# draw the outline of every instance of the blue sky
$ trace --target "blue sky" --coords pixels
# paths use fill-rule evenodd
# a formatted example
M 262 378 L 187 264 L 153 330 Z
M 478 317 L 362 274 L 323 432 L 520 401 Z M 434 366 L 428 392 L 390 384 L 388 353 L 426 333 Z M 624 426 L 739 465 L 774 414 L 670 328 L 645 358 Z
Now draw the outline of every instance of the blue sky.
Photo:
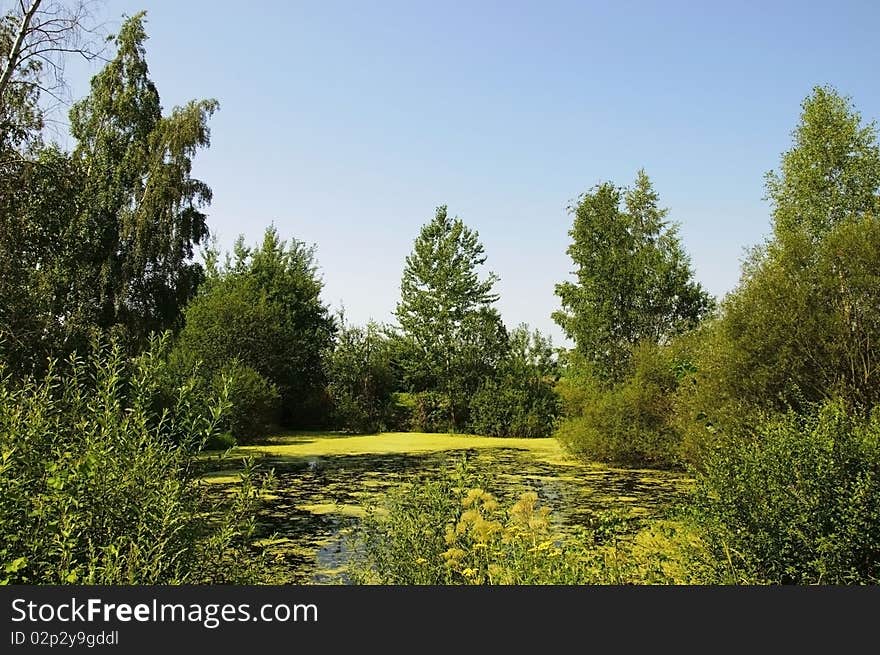
M 644 166 L 679 229 L 700 281 L 719 297 L 736 285 L 743 249 L 760 241 L 769 230 L 769 208 L 763 200 L 763 174 L 776 166 L 798 118 L 800 103 L 815 84 L 831 84 L 852 98 L 866 120 L 880 117 L 877 28 L 880 4 L 875 2 L 329 2 L 229 2 L 225 0 L 108 0 L 100 10 L 112 30 L 123 13 L 148 10 L 148 59 L 166 110 L 191 98 L 216 97 L 222 106 L 212 121 L 213 146 L 198 155 L 194 172 L 215 190 L 209 221 L 223 248 L 241 232 L 253 243 L 271 221 L 283 236 L 316 244 L 328 304 L 344 306 L 351 321 L 390 320 L 398 297 L 401 268 L 420 227 L 442 203 L 480 233 L 488 254 L 488 268 L 501 275 L 499 307 L 508 326 L 525 321 L 563 341 L 549 314 L 558 307 L 553 285 L 570 273 L 567 205 L 603 179 L 627 185 Z M 85 95 L 93 68 L 75 63 L 68 68 L 73 97 Z

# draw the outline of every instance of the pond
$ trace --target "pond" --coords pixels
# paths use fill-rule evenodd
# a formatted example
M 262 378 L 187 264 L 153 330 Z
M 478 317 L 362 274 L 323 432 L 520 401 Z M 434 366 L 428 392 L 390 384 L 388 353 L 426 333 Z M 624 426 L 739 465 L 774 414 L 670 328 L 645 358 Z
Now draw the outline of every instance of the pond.
M 535 491 L 562 527 L 586 524 L 593 511 L 616 508 L 643 519 L 659 518 L 680 500 L 689 481 L 682 475 L 665 471 L 620 469 L 587 464 L 569 458 L 554 439 L 508 439 L 442 434 L 395 433 L 365 436 L 344 436 L 332 434 L 298 434 L 273 438 L 260 445 L 237 448 L 230 456 L 252 455 L 258 458 L 263 467 L 274 469 L 277 483 L 260 512 L 257 545 L 268 550 L 274 583 L 314 584 L 347 583 L 346 566 L 349 557 L 347 537 L 369 506 L 380 506 L 388 489 L 418 476 L 431 475 L 466 458 L 471 469 L 488 480 L 491 492 L 510 500 L 527 490 Z M 230 470 L 217 470 L 204 476 L 220 492 L 236 481 Z M 218 460 L 213 468 L 228 469 L 230 461 Z

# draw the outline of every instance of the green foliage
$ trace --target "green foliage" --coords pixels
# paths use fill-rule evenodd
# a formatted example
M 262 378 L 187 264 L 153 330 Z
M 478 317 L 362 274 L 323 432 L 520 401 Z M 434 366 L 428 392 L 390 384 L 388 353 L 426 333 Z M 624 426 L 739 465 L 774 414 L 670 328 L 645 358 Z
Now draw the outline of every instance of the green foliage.
M 800 122 L 793 133 L 794 143 L 791 149 L 783 154 L 779 172 L 769 172 L 766 179 L 767 195 L 773 204 L 774 232 L 778 239 L 794 231 L 819 239 L 838 222 L 877 212 L 880 207 L 880 151 L 875 124 L 862 124 L 861 118 L 849 99 L 841 96 L 832 87 L 815 87 L 812 93 L 803 103 Z
M 393 404 L 392 395 L 395 384 L 392 356 L 389 340 L 377 324 L 371 323 L 364 328 L 356 327 L 343 327 L 337 336 L 335 346 L 324 359 L 325 373 L 328 383 L 327 390 L 332 403 L 336 427 L 352 432 L 365 433 L 377 432 L 388 427 L 392 421 Z
M 35 136 L 27 149 L 15 152 L 0 144 L 0 311 L 1 352 L 13 372 L 42 372 L 49 358 L 65 361 L 70 352 L 84 352 L 94 334 L 125 336 L 133 352 L 144 346 L 151 332 L 176 327 L 181 311 L 203 278 L 202 266 L 193 261 L 195 249 L 209 233 L 201 209 L 211 201 L 211 189 L 190 175 L 194 153 L 209 145 L 208 119 L 218 106 L 215 100 L 193 102 L 163 117 L 157 90 L 149 78 L 145 54 L 144 16 L 140 13 L 124 22 L 116 41 L 117 53 L 92 80 L 91 93 L 73 106 L 70 115 L 71 131 L 78 144 L 71 155 L 55 147 L 43 147 Z M 25 132 L 35 129 L 18 115 Z
M 407 392 L 398 392 L 396 391 L 391 393 L 391 399 L 387 419 L 387 430 L 397 432 L 405 432 L 412 429 L 414 412 L 416 403 L 414 394 Z
M 639 171 L 634 188 L 625 191 L 605 182 L 581 196 L 573 211 L 574 223 L 570 233 L 572 242 L 567 251 L 575 265 L 576 282 L 564 282 L 555 287 L 563 308 L 552 316 L 575 343 L 580 356 L 592 366 L 595 374 L 607 381 L 618 382 L 625 373 L 632 346 L 641 342 L 661 343 L 696 326 L 712 307 L 712 300 L 699 284 L 694 281 L 689 259 L 682 247 L 675 227 L 665 220 L 668 211 L 658 206 L 659 198 L 644 171 Z
M 210 132 L 206 122 L 219 106 L 216 100 L 193 101 L 163 117 L 158 91 L 150 79 L 145 54 L 145 13 L 140 13 L 125 20 L 116 39 L 117 55 L 92 79 L 90 95 L 74 105 L 70 113 L 71 135 L 78 141 L 73 155 L 82 176 L 80 193 L 81 213 L 78 221 L 80 253 L 83 259 L 81 283 L 91 292 L 87 301 L 97 326 L 106 330 L 115 326 L 141 345 L 152 331 L 174 327 L 182 307 L 191 299 L 203 277 L 203 268 L 193 260 L 195 247 L 209 235 L 202 208 L 212 200 L 211 188 L 191 176 L 192 159 L 197 150 L 210 145 Z
M 424 391 L 409 395 L 411 422 L 407 429 L 416 432 L 436 433 L 451 432 L 455 430 L 452 405 L 449 397 L 442 393 L 430 391 Z
M 870 420 L 856 418 L 841 401 L 829 401 L 817 412 L 807 415 L 790 414 L 764 421 L 755 434 L 745 434 L 713 447 L 705 460 L 705 471 L 700 475 L 694 502 L 696 517 L 703 528 L 708 546 L 720 568 L 726 568 L 741 581 L 806 584 L 880 583 L 880 412 L 875 410 Z
M 880 368 L 880 219 L 872 211 L 880 189 L 880 166 L 874 125 L 861 127 L 858 115 L 833 91 L 818 88 L 806 101 L 793 148 L 783 156 L 782 174 L 768 177 L 768 193 L 774 203 L 774 238 L 751 254 L 737 289 L 725 299 L 720 318 L 704 331 L 693 380 L 681 387 L 682 421 L 697 462 L 701 448 L 721 435 L 753 431 L 765 412 L 803 411 L 811 404 L 839 396 L 862 408 L 875 406 L 880 399 Z
M 562 399 L 565 417 L 556 434 L 570 452 L 589 460 L 639 466 L 680 467 L 681 434 L 674 424 L 674 394 L 687 359 L 670 347 L 645 343 L 633 349 L 628 373 L 620 383 L 610 385 L 593 374 L 588 365 L 574 365 L 560 382 L 558 389 Z
M 353 578 L 361 583 L 400 584 L 443 584 L 446 578 L 439 564 L 446 549 L 443 528 L 456 514 L 459 503 L 455 475 L 445 475 L 436 480 L 427 480 L 392 491 L 386 502 L 387 515 L 372 506 L 362 521 L 355 539 L 357 556 L 350 567 Z M 433 566 L 424 566 L 430 562 Z
M 545 437 L 551 434 L 560 411 L 559 401 L 553 387 L 559 376 L 551 342 L 538 332 L 530 333 L 526 325 L 521 325 L 510 333 L 508 352 L 501 362 L 495 375 L 484 382 L 471 399 L 469 409 L 471 432 L 488 436 Z
M 19 374 L 44 370 L 49 358 L 87 348 L 94 323 L 85 298 L 88 294 L 80 275 L 82 265 L 80 235 L 77 228 L 79 178 L 76 165 L 67 154 L 52 146 L 33 152 L 30 158 L 23 158 L 0 165 L 0 256 L 0 354 L 11 372 Z
M 256 371 L 238 360 L 231 360 L 214 379 L 214 388 L 218 393 L 223 387 L 227 389 L 230 406 L 222 423 L 237 443 L 247 443 L 265 436 L 278 425 L 281 398 L 277 388 Z
M 195 457 L 204 442 L 216 435 L 226 403 L 225 392 L 206 404 L 194 378 L 177 387 L 172 407 L 157 410 L 158 380 L 163 379 L 164 344 L 156 343 L 138 358 L 127 360 L 119 347 L 96 349 L 87 360 L 73 359 L 62 376 L 52 367 L 43 379 L 29 378 L 16 382 L 0 371 L 0 572 L 0 582 L 22 584 L 163 584 L 241 582 L 253 581 L 259 570 L 246 548 L 254 528 L 253 517 L 261 490 L 256 484 L 253 468 L 246 466 L 239 489 L 224 508 L 210 501 L 194 470 Z
M 237 243 L 234 257 L 221 266 L 216 261 L 216 253 L 211 255 L 209 277 L 202 292 L 186 307 L 184 324 L 175 347 L 175 356 L 184 362 L 200 361 L 206 371 L 213 375 L 235 360 L 251 368 L 277 388 L 281 398 L 282 422 L 291 427 L 306 427 L 324 422 L 326 417 L 314 415 L 315 399 L 323 393 L 322 354 L 331 346 L 335 324 L 327 308 L 320 300 L 321 282 L 317 275 L 313 249 L 295 240 L 287 244 L 279 239 L 273 226 L 266 231 L 262 245 L 255 249 L 245 247 L 241 238 Z
M 485 377 L 492 373 L 506 346 L 506 333 L 498 313 L 492 305 L 498 300 L 492 290 L 497 278 L 493 273 L 484 280 L 479 279 L 478 268 L 487 260 L 478 233 L 466 227 L 462 220 L 448 218 L 446 206 L 437 207 L 434 219 L 422 227 L 411 254 L 407 257 L 401 283 L 401 298 L 396 310 L 403 343 L 397 349 L 405 380 L 413 391 L 435 391 L 448 397 L 450 405 L 450 419 L 454 427 L 466 426 L 468 400 Z

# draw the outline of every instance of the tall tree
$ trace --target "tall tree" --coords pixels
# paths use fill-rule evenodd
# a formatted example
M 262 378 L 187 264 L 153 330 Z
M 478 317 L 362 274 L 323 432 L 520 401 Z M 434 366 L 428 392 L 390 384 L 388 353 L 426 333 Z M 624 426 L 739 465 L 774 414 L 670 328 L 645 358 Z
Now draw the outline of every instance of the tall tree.
M 91 1 L 18 0 L 0 18 L 0 356 L 11 371 L 22 372 L 45 362 L 48 355 L 63 355 L 83 331 L 70 283 L 77 278 L 78 257 L 72 257 L 72 245 L 80 242 L 76 228 L 81 180 L 69 154 L 55 146 L 45 147 L 43 139 L 45 99 L 58 99 L 64 88 L 63 62 L 72 53 L 93 59 L 101 50 L 91 24 Z
M 0 155 L 0 326 L 0 351 L 13 368 L 28 370 L 45 363 L 46 356 L 60 357 L 83 346 L 94 332 L 124 333 L 135 347 L 143 345 L 149 332 L 173 326 L 204 275 L 201 265 L 194 261 L 194 250 L 208 233 L 202 208 L 211 200 L 211 189 L 191 176 L 192 158 L 199 148 L 209 146 L 208 118 L 218 105 L 214 100 L 194 102 L 163 117 L 157 90 L 148 77 L 143 13 L 125 21 L 116 40 L 117 54 L 92 81 L 91 94 L 71 108 L 71 129 L 78 142 L 72 155 L 25 138 L 30 127 L 20 113 L 15 118 L 24 142 L 7 139 Z M 18 109 L 37 112 L 34 98 L 29 96 Z
M 745 266 L 739 287 L 724 300 L 721 319 L 713 328 L 713 343 L 703 355 L 696 387 L 703 395 L 696 413 L 711 414 L 716 425 L 730 426 L 748 416 L 750 409 L 766 410 L 805 409 L 806 405 L 840 396 L 855 406 L 869 407 L 880 401 L 880 224 L 877 211 L 880 192 L 880 148 L 874 123 L 864 123 L 851 102 L 829 87 L 818 87 L 804 101 L 791 148 L 782 155 L 780 169 L 767 176 L 767 194 L 773 204 L 773 237 L 754 251 Z
M 192 158 L 198 149 L 210 146 L 210 132 L 206 122 L 219 105 L 216 100 L 193 101 L 163 117 L 159 94 L 149 75 L 145 49 L 144 12 L 127 19 L 116 38 L 117 54 L 92 81 L 90 95 L 71 108 L 71 132 L 78 142 L 73 154 L 83 173 L 83 212 L 79 224 L 86 276 L 82 280 L 92 293 L 97 325 L 104 329 L 121 328 L 139 344 L 150 332 L 172 326 L 186 302 L 192 297 L 204 274 L 200 265 L 193 261 L 195 247 L 207 237 L 208 230 L 202 208 L 211 201 L 211 189 L 203 182 L 191 176 Z
M 814 240 L 819 239 L 832 227 L 843 219 L 861 216 L 867 213 L 880 213 L 880 150 L 875 123 L 864 123 L 849 98 L 844 97 L 831 87 L 816 87 L 803 102 L 800 122 L 792 134 L 794 143 L 782 156 L 780 170 L 768 173 L 766 177 L 767 196 L 773 206 L 774 231 L 777 238 L 793 232 L 799 232 Z
M 556 286 L 556 293 L 561 299 L 562 309 L 553 314 L 554 319 L 574 342 L 581 355 L 596 368 L 597 375 L 609 381 L 617 381 L 624 373 L 633 346 L 640 341 L 659 343 L 696 325 L 712 306 L 711 298 L 693 278 L 689 259 L 682 247 L 675 227 L 666 221 L 668 210 L 658 207 L 659 199 L 644 171 L 639 171 L 634 187 L 626 191 L 608 183 L 601 184 L 582 196 L 572 210 L 574 221 L 570 234 L 572 242 L 567 251 L 575 265 L 576 282 L 564 282 Z
M 411 254 L 407 257 L 401 283 L 401 298 L 396 309 L 396 318 L 409 349 L 404 371 L 415 390 L 437 390 L 450 398 L 453 424 L 462 425 L 468 397 L 498 360 L 506 345 L 506 332 L 494 304 L 499 297 L 492 291 L 497 278 L 493 272 L 481 280 L 478 269 L 485 264 L 486 256 L 477 232 L 467 227 L 461 219 L 448 217 L 446 205 L 437 208 L 434 219 L 422 227 Z

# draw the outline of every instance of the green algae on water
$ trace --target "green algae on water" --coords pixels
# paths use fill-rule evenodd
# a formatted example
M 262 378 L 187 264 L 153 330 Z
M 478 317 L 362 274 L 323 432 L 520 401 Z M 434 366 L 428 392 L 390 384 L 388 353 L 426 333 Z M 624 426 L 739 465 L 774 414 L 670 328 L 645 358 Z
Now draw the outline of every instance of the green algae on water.
M 346 564 L 350 556 L 347 538 L 369 507 L 380 507 L 390 488 L 421 476 L 432 476 L 466 458 L 473 470 L 491 482 L 493 494 L 512 501 L 525 491 L 534 491 L 564 529 L 587 525 L 596 511 L 617 508 L 640 520 L 662 517 L 686 487 L 688 480 L 679 474 L 653 470 L 620 469 L 585 464 L 569 457 L 555 439 L 515 439 L 446 434 L 392 433 L 373 435 L 345 435 L 330 433 L 299 433 L 272 437 L 263 443 L 236 448 L 225 457 L 206 457 L 203 461 L 215 468 L 204 476 L 216 494 L 238 482 L 233 467 L 246 455 L 275 470 L 276 486 L 264 500 L 254 547 L 266 553 L 275 583 L 346 583 Z

